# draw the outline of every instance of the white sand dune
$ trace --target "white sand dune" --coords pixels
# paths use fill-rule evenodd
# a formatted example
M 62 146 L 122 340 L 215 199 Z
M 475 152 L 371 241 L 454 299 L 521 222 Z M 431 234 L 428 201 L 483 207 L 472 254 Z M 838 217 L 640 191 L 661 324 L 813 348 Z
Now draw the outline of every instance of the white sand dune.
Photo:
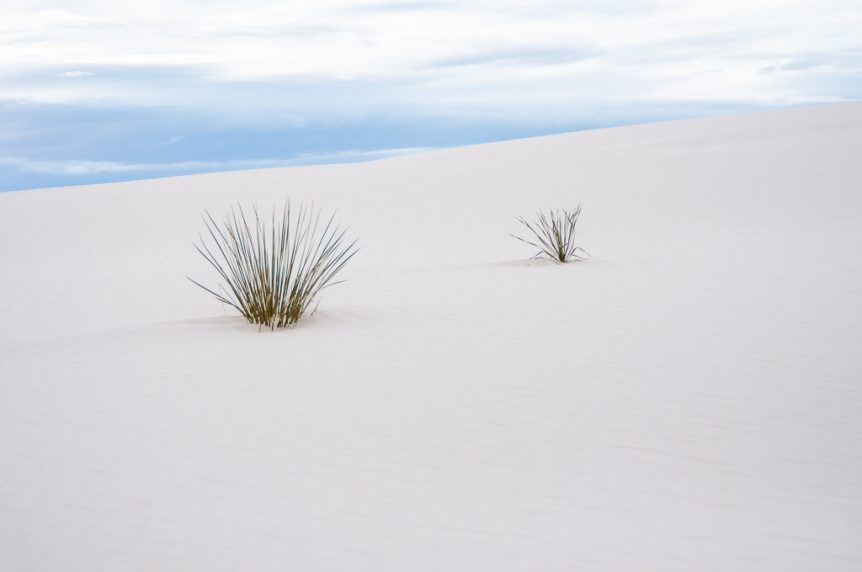
M 862 562 L 862 103 L 851 103 L 586 132 L 425 153 L 371 163 L 226 173 L 88 187 L 7 193 L 0 196 L 0 568 L 4 571 L 763 571 L 859 571 Z M 204 207 L 219 216 L 233 203 L 277 205 L 288 197 L 336 209 L 363 247 L 344 275 L 350 281 L 325 291 L 319 311 L 294 329 L 260 333 L 185 280 L 185 274 L 212 283 L 215 277 L 192 248 Z M 594 260 L 567 266 L 528 261 L 532 250 L 506 235 L 520 230 L 514 216 L 583 202 L 579 238 Z

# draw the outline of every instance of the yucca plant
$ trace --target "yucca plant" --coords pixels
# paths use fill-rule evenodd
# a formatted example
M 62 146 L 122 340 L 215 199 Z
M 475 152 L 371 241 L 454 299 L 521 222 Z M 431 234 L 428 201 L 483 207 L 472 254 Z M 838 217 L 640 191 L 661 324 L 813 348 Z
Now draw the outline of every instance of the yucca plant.
M 535 240 L 528 240 L 515 235 L 511 236 L 534 247 L 539 249 L 534 258 L 544 255 L 560 263 L 584 260 L 591 256 L 582 248 L 575 245 L 575 231 L 578 218 L 581 212 L 581 204 L 574 209 L 552 209 L 547 212 L 539 211 L 536 220 L 532 223 L 521 217 L 517 219 L 535 236 Z
M 321 219 L 321 210 L 302 206 L 294 209 L 288 201 L 282 209 L 274 209 L 270 217 L 262 217 L 255 206 L 250 215 L 238 204 L 220 225 L 206 210 L 202 217 L 206 228 L 195 248 L 216 271 L 224 282 L 214 290 L 190 278 L 192 282 L 239 312 L 251 323 L 272 329 L 294 325 L 315 303 L 321 290 L 337 283 L 332 281 L 357 251 L 356 241 L 348 242 L 342 229 L 335 223 L 334 215 Z

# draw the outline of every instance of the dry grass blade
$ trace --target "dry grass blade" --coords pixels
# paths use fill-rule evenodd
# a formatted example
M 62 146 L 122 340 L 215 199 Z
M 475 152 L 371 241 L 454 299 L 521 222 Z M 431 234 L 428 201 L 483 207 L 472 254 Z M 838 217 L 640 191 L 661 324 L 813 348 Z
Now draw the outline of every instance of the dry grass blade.
M 238 310 L 249 322 L 274 329 L 293 325 L 311 308 L 321 290 L 338 282 L 332 281 L 357 251 L 356 241 L 348 242 L 344 232 L 335 222 L 334 215 L 322 220 L 320 209 L 301 207 L 293 209 L 288 201 L 280 212 L 275 209 L 267 222 L 255 207 L 250 215 L 240 206 L 231 209 L 230 215 L 219 225 L 207 211 L 202 218 L 206 228 L 195 248 L 222 278 L 218 288 L 212 289 L 190 278 L 192 282 L 214 296 L 220 301 Z
M 575 229 L 582 207 L 578 205 L 575 209 L 552 209 L 546 213 L 539 210 L 535 222 L 530 222 L 522 217 L 517 218 L 532 234 L 535 240 L 528 240 L 515 235 L 511 236 L 540 250 L 533 258 L 544 255 L 560 263 L 583 260 L 590 257 L 589 253 L 575 244 Z

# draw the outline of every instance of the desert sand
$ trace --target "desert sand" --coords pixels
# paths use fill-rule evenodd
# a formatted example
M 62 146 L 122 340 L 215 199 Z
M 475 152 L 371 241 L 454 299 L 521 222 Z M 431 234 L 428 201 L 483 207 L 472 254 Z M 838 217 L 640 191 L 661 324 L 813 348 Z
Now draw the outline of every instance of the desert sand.
M 858 571 L 862 564 L 862 103 L 848 103 L 591 131 L 436 151 L 366 163 L 233 172 L 83 187 L 0 193 L 0 570 L 9 571 L 626 571 Z M 348 281 L 323 291 L 318 311 L 294 328 L 261 332 L 185 279 L 217 280 L 193 247 L 205 207 L 218 218 L 237 202 L 268 209 L 289 199 L 336 211 L 362 249 L 342 274 Z M 593 259 L 565 265 L 530 259 L 534 251 L 507 235 L 522 232 L 514 217 L 582 203 L 577 239 Z

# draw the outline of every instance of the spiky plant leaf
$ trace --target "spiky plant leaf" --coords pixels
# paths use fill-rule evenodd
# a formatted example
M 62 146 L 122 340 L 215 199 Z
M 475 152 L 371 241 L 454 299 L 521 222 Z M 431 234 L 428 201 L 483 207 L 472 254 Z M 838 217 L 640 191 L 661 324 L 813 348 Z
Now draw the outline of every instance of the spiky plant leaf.
M 251 323 L 272 329 L 294 325 L 315 303 L 321 290 L 337 283 L 332 281 L 358 250 L 355 239 L 349 243 L 345 237 L 346 232 L 335 223 L 334 214 L 327 219 L 321 219 L 321 210 L 301 205 L 295 210 L 288 201 L 281 211 L 274 209 L 268 223 L 255 206 L 248 215 L 241 205 L 234 207 L 223 222 L 219 224 L 206 210 L 202 218 L 206 229 L 195 248 L 221 278 L 218 288 L 212 289 L 189 277 L 192 282 L 214 296 L 221 302 L 237 310 Z
M 531 240 L 525 239 L 516 235 L 511 236 L 540 250 L 534 256 L 534 258 L 544 255 L 551 259 L 561 263 L 584 260 L 590 257 L 589 253 L 575 244 L 575 229 L 581 210 L 580 204 L 574 209 L 552 209 L 547 212 L 539 211 L 535 221 L 531 222 L 522 217 L 518 217 L 518 221 L 526 227 L 535 238 Z

